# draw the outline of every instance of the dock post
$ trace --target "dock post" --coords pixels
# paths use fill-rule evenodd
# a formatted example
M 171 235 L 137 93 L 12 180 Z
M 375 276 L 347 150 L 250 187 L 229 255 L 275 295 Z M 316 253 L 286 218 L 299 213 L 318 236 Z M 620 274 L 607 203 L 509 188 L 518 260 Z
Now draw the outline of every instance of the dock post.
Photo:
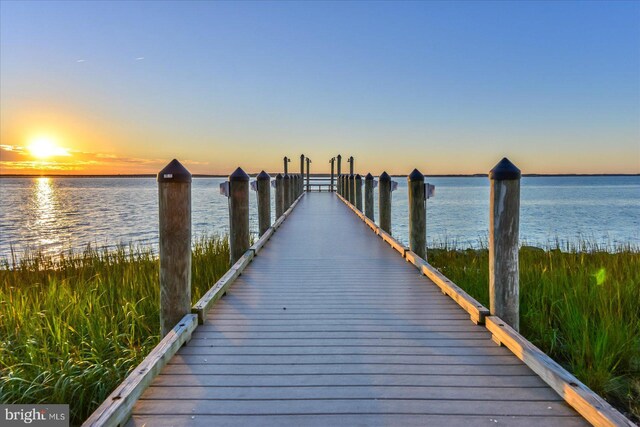
M 392 196 L 391 187 L 391 177 L 384 171 L 379 178 L 379 210 L 380 222 L 379 224 L 381 229 L 391 235 L 391 200 Z
M 288 164 L 290 161 L 290 159 L 289 158 L 285 156 L 283 159 L 284 165 L 284 173 L 285 175 L 288 174 Z
M 270 177 L 264 170 L 256 177 L 257 193 L 258 216 L 259 222 L 259 235 L 261 236 L 268 230 L 271 225 L 271 214 L 270 209 L 271 205 L 270 200 Z
M 290 192 L 291 182 L 292 181 L 291 176 L 287 173 L 285 173 L 283 177 L 283 189 L 284 197 L 283 212 L 287 210 L 291 204 Z
M 301 154 L 300 159 L 300 180 L 298 188 L 298 196 L 304 192 L 304 173 L 305 158 L 304 154 Z
M 340 188 L 339 189 L 340 194 L 344 199 L 345 195 L 345 176 L 343 173 L 341 176 L 340 174 L 339 184 Z
M 163 169 L 157 174 L 159 207 L 159 252 L 160 270 L 159 274 L 160 290 L 160 316 L 161 336 L 164 337 L 187 314 L 191 312 L 191 189 L 192 175 L 178 160 L 174 159 Z
M 365 195 L 364 199 L 365 211 L 365 216 L 375 222 L 374 215 L 374 198 L 373 187 L 374 179 L 370 172 L 365 176 Z
M 337 185 L 337 191 L 340 195 L 344 196 L 343 192 L 342 191 L 342 182 L 341 177 L 342 179 L 341 166 L 341 161 L 342 157 L 340 154 L 336 156 L 337 162 L 337 174 L 338 178 Z
M 331 168 L 331 176 L 330 183 L 329 192 L 333 192 L 334 180 L 334 167 L 335 157 L 334 157 L 330 160 Z
M 502 319 L 514 329 L 519 331 L 519 220 L 521 171 L 505 157 L 489 172 L 490 186 L 489 256 L 490 313 Z
M 354 185 L 355 177 L 352 173 L 348 176 L 347 183 L 347 199 L 352 206 L 355 202 Z
M 291 204 L 295 201 L 296 197 L 295 192 L 296 194 L 296 187 L 298 184 L 298 179 L 297 174 L 292 174 L 291 176 L 290 195 L 290 202 Z
M 354 173 L 354 160 L 353 156 L 350 156 L 348 160 L 348 161 L 350 164 L 350 175 L 353 175 Z
M 426 203 L 424 179 L 424 175 L 415 168 L 407 178 L 408 184 L 409 216 L 409 233 L 410 249 L 420 257 L 426 260 Z
M 310 184 L 310 166 L 311 160 L 307 156 L 306 161 L 307 168 L 306 171 L 306 180 L 307 192 L 309 192 L 311 191 Z
M 276 186 L 275 209 L 276 207 L 276 220 L 281 217 L 284 211 L 284 196 L 283 179 L 282 174 L 278 173 L 275 178 Z
M 249 177 L 239 166 L 229 177 L 229 217 L 230 221 L 229 234 L 230 265 L 233 265 L 248 249 L 250 245 L 249 224 Z
M 355 191 L 355 204 L 356 208 L 362 212 L 363 208 L 362 187 L 362 178 L 360 174 L 356 174 L 354 179 Z

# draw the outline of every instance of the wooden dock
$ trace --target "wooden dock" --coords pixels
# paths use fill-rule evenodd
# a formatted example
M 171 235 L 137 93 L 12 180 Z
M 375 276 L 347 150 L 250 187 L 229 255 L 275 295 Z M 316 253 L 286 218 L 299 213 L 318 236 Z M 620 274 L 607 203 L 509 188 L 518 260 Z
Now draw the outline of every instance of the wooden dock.
M 175 354 L 135 404 L 127 426 L 264 425 L 326 426 L 333 425 L 444 425 L 448 427 L 474 425 L 575 426 L 588 424 L 566 401 L 507 348 L 496 345 L 486 327 L 469 321 L 469 314 L 374 233 L 333 193 L 307 193 L 262 249 L 207 315 L 206 323 L 197 327 L 188 343 Z

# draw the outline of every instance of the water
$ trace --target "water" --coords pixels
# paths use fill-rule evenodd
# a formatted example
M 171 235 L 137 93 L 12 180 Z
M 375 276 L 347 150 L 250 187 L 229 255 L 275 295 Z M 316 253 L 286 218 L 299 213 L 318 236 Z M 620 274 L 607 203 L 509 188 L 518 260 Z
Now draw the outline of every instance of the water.
M 119 244 L 156 245 L 158 237 L 157 186 L 154 178 L 2 178 L 0 182 L 0 257 L 9 256 L 12 246 L 19 254 L 28 249 L 42 248 L 45 253 L 56 254 L 69 249 L 84 249 L 87 245 L 112 247 Z M 612 247 L 621 244 L 640 246 L 640 176 L 620 177 L 523 177 L 521 193 L 521 241 L 525 244 L 545 247 L 556 242 L 573 242 L 584 240 Z M 489 187 L 486 177 L 466 177 L 462 178 L 427 178 L 429 183 L 436 185 L 436 196 L 428 201 L 427 214 L 428 246 L 452 242 L 461 247 L 477 247 L 487 243 Z M 192 218 L 194 239 L 204 235 L 228 233 L 228 207 L 226 197 L 219 194 L 219 185 L 224 178 L 194 178 L 192 189 Z M 408 240 L 408 212 L 406 179 L 397 177 L 398 189 L 393 193 L 392 220 L 392 234 L 405 244 Z M 252 192 L 250 202 L 251 232 L 257 233 L 256 193 Z M 275 211 L 272 199 L 272 218 Z

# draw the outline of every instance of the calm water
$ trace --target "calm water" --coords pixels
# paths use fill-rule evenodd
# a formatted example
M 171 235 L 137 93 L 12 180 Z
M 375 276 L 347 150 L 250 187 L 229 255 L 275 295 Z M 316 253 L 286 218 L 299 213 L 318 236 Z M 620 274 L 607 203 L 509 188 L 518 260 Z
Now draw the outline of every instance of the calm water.
M 157 186 L 155 179 L 96 178 L 2 178 L 0 182 L 0 257 L 9 255 L 11 246 L 18 252 L 39 247 L 52 255 L 71 248 L 82 249 L 87 245 L 110 246 L 129 243 L 155 245 L 158 237 Z M 574 242 L 580 239 L 610 245 L 625 243 L 640 245 L 640 176 L 627 177 L 523 177 L 521 195 L 521 240 L 526 244 L 540 246 L 552 245 L 556 240 Z M 427 178 L 428 182 L 436 185 L 436 197 L 428 200 L 428 245 L 449 241 L 463 247 L 476 247 L 487 240 L 489 187 L 487 178 Z M 223 178 L 195 178 L 192 189 L 192 217 L 194 237 L 228 233 L 228 200 L 217 190 Z M 400 183 L 393 195 L 392 233 L 406 244 L 408 224 L 407 187 L 405 178 L 392 178 Z M 252 191 L 250 214 L 252 231 L 257 232 L 256 197 Z

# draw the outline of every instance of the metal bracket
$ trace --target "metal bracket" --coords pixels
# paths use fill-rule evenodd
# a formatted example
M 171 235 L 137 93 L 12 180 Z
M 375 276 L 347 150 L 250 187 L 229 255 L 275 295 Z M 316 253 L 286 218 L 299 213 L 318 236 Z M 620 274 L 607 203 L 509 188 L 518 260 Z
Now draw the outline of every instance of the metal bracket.
M 435 197 L 435 185 L 432 185 L 428 183 L 425 183 L 424 185 L 425 195 L 425 199 L 429 199 L 430 198 Z
M 225 181 L 225 182 L 220 183 L 220 194 L 225 196 L 228 197 L 229 197 L 229 181 Z

